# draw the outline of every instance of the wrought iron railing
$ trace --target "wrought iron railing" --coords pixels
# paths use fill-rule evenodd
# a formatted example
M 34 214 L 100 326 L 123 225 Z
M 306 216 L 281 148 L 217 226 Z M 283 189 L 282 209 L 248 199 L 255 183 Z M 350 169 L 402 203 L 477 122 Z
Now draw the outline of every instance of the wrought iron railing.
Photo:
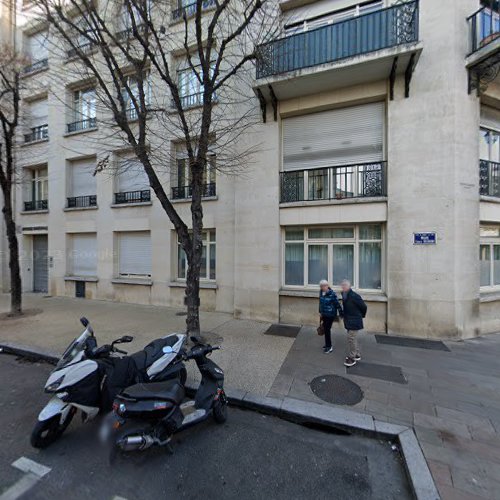
M 48 200 L 34 200 L 32 201 L 24 202 L 24 210 L 27 211 L 31 211 L 48 210 Z
M 146 202 L 151 202 L 151 194 L 149 189 L 147 190 L 142 190 L 127 192 L 121 192 L 115 193 L 115 204 L 141 203 Z
M 24 134 L 24 143 L 28 143 L 48 139 L 48 124 L 44 124 L 36 127 L 31 128 L 29 133 Z
M 172 199 L 175 200 L 183 199 L 187 199 L 191 198 L 192 194 L 192 189 L 190 185 L 186 186 L 182 186 L 172 187 Z M 208 183 L 203 186 L 203 190 L 202 197 L 212 197 L 216 196 L 216 183 Z
M 305 201 L 376 197 L 386 196 L 386 162 L 368 163 L 298 170 L 280 172 L 280 203 L 287 203 Z
M 185 15 L 187 17 L 193 16 L 196 12 L 197 8 L 197 2 L 191 3 L 187 5 L 183 6 L 182 4 L 182 0 L 179 0 L 179 8 L 172 10 L 172 20 L 177 20 L 181 18 Z M 202 9 L 204 10 L 209 8 L 215 5 L 215 0 L 204 0 L 202 3 Z
M 67 132 L 69 133 L 86 130 L 96 128 L 97 124 L 95 116 L 91 118 L 88 118 L 83 120 L 77 121 L 70 123 L 67 124 Z
M 267 77 L 335 61 L 399 45 L 418 41 L 419 15 L 419 5 L 418 0 L 415 0 L 396 5 L 308 31 L 298 33 L 260 45 L 257 50 L 257 78 Z
M 48 58 L 46 58 L 36 61 L 29 65 L 23 68 L 23 74 L 25 75 L 40 71 L 44 69 L 48 68 Z
M 115 33 L 115 38 L 116 36 L 117 41 L 122 42 L 128 39 L 132 39 L 134 36 L 134 29 L 132 26 Z M 137 32 L 142 34 L 146 29 L 146 24 L 137 24 L 136 27 Z
M 493 41 L 500 36 L 500 8 L 498 2 L 494 1 L 490 7 L 483 7 L 477 11 L 467 19 L 470 28 L 471 44 L 471 53 L 476 51 Z
M 479 160 L 479 189 L 480 195 L 485 196 L 500 197 L 500 163 L 486 160 Z
M 67 208 L 82 208 L 97 207 L 97 195 L 89 195 L 85 196 L 67 197 Z
M 79 54 L 81 53 L 85 55 L 87 55 L 93 52 L 96 48 L 96 43 L 92 42 L 88 42 L 84 43 L 79 45 L 80 46 L 70 48 L 67 52 L 67 58 L 70 59 L 75 57 Z

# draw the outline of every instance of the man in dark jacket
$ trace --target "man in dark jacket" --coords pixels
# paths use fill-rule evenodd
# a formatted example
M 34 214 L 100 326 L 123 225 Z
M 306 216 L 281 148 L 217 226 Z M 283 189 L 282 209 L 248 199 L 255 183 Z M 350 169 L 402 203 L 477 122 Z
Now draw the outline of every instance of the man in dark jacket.
M 331 353 L 333 350 L 331 338 L 331 330 L 333 321 L 337 318 L 338 312 L 342 317 L 342 309 L 335 293 L 330 287 L 326 280 L 321 280 L 320 285 L 319 311 L 325 334 L 325 345 L 323 348 L 325 354 Z
M 348 367 L 353 366 L 361 359 L 357 336 L 358 332 L 364 328 L 363 319 L 366 315 L 367 307 L 361 296 L 352 290 L 349 280 L 344 280 L 341 285 L 342 291 L 342 304 L 344 316 L 344 325 L 348 335 L 348 343 L 347 356 L 345 360 L 344 365 Z

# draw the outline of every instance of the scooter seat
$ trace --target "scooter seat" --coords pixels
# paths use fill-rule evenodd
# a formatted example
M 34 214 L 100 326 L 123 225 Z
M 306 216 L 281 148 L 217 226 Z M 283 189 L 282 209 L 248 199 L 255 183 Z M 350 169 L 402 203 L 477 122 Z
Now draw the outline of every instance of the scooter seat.
M 178 342 L 179 338 L 177 335 L 170 335 L 165 338 L 156 339 L 144 347 L 144 349 L 135 353 L 130 356 L 134 361 L 139 371 L 144 371 L 164 355 L 163 348 L 167 346 L 172 347 Z
M 150 400 L 152 399 L 172 402 L 179 405 L 185 397 L 185 392 L 183 386 L 177 381 L 173 380 L 171 381 L 151 383 L 145 384 L 141 383 L 133 385 L 125 389 L 122 393 L 125 398 L 130 398 L 136 400 Z

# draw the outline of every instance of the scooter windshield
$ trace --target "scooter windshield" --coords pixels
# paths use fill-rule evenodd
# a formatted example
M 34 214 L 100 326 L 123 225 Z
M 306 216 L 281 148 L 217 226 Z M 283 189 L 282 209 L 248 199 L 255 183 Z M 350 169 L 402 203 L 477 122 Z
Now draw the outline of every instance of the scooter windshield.
M 84 351 L 87 338 L 91 335 L 86 329 L 80 336 L 72 341 L 58 362 L 56 366 L 58 369 L 62 366 L 66 365 L 74 361 L 76 357 Z

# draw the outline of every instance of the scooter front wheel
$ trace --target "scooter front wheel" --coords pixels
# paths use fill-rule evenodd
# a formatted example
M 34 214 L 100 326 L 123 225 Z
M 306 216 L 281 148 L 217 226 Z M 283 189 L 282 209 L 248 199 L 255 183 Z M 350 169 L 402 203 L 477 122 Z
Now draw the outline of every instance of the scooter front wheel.
M 47 447 L 57 440 L 64 432 L 69 425 L 73 417 L 76 412 L 76 408 L 72 407 L 68 413 L 65 420 L 61 425 L 60 421 L 61 415 L 58 414 L 46 420 L 37 422 L 31 434 L 30 442 L 33 447 L 42 449 Z
M 213 407 L 213 416 L 216 423 L 221 424 L 225 423 L 227 420 L 227 402 L 220 399 L 216 401 Z

